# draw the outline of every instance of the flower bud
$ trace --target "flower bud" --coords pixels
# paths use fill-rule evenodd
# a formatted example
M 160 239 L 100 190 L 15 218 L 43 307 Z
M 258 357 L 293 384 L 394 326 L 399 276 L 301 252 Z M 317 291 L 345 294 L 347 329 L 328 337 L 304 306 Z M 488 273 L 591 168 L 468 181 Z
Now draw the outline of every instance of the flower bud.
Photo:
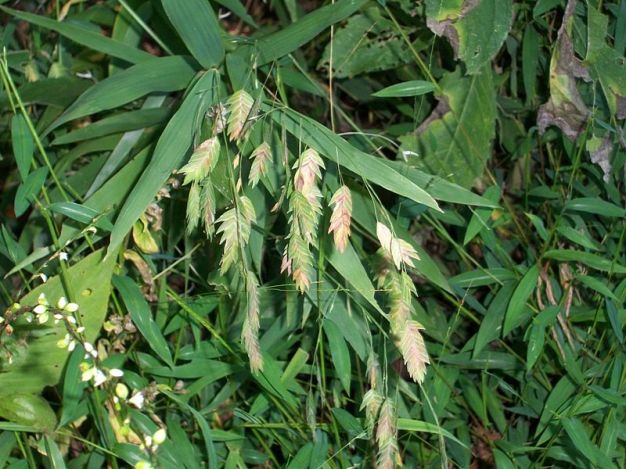
M 160 445 L 166 440 L 167 434 L 165 428 L 161 428 L 155 432 L 152 437 L 153 443 L 153 444 Z
M 64 296 L 60 297 L 57 303 L 57 308 L 59 309 L 63 309 L 67 306 L 68 302 L 68 301 Z
M 115 388 L 115 394 L 121 399 L 125 400 L 127 399 L 129 394 L 129 390 L 127 386 L 125 384 L 121 383 L 117 383 L 116 387 Z

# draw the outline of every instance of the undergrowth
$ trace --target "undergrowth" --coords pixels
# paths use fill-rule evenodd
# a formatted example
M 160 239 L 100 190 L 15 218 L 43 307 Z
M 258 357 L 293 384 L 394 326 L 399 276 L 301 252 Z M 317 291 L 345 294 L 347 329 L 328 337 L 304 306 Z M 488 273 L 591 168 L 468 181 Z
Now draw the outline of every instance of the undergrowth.
M 199 467 L 624 467 L 626 458 L 625 237 L 626 0 L 329 1 L 324 2 L 209 0 L 126 0 L 46 2 L 0 0 L 2 40 L 0 110 L 0 303 L 0 468 Z

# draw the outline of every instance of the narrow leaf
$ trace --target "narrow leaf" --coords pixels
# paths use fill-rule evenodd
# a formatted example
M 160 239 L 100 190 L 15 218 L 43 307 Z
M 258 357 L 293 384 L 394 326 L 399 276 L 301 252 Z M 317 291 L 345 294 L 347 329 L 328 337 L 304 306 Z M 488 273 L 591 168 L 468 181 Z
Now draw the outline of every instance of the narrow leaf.
M 220 26 L 209 2 L 205 0 L 161 0 L 165 12 L 191 53 L 205 69 L 218 65 L 223 60 L 224 54 L 224 49 L 220 35 Z

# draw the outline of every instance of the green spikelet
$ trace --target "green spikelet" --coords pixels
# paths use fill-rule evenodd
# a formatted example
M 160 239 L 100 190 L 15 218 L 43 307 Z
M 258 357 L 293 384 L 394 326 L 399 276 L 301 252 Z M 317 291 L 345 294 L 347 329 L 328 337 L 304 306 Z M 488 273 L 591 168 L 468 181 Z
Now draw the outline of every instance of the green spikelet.
M 228 137 L 232 141 L 240 140 L 243 136 L 244 130 L 249 117 L 250 112 L 254 103 L 253 98 L 243 89 L 235 92 L 227 101 L 227 107 L 229 111 L 227 126 Z

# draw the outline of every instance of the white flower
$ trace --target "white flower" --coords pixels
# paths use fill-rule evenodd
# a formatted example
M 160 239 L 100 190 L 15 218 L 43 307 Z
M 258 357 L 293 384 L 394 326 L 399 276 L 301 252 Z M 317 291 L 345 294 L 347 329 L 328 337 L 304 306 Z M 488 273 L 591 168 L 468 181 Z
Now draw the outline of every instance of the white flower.
M 79 305 L 75 303 L 68 303 L 63 309 L 67 312 L 72 313 L 73 313 L 79 310 Z
M 94 385 L 97 387 L 103 384 L 107 381 L 107 378 L 105 374 L 101 370 L 96 368 L 96 370 L 94 378 Z
M 133 395 L 128 401 L 129 404 L 132 405 L 138 409 L 142 409 L 144 405 L 145 398 L 142 392 L 137 392 L 133 394 Z
M 68 300 L 63 296 L 61 297 L 60 297 L 57 303 L 57 308 L 62 310 L 67 306 L 68 302 Z
M 40 274 L 39 275 L 39 276 L 44 284 L 45 283 L 46 283 L 48 279 L 47 275 L 43 273 L 42 273 Z M 44 295 L 43 293 L 40 295 Z
M 34 307 L 33 312 L 38 315 L 45 313 L 48 309 L 48 306 L 44 304 L 38 304 L 38 305 Z
M 86 352 L 86 354 L 91 355 L 94 359 L 95 358 L 98 356 L 98 352 L 97 352 L 92 344 L 88 342 L 85 342 L 84 344 L 84 348 Z M 86 356 L 87 359 L 87 355 Z
M 123 376 L 124 374 L 124 372 L 122 370 L 114 368 L 115 369 L 110 369 L 109 372 L 110 376 L 118 378 Z
M 150 462 L 143 460 L 139 460 L 134 467 L 136 469 L 153 469 L 154 467 Z
M 115 389 L 115 395 L 121 399 L 125 400 L 127 399 L 129 394 L 129 390 L 127 386 L 125 384 L 121 383 L 117 383 Z
M 70 334 L 69 333 L 65 335 L 64 339 L 60 340 L 56 343 L 59 348 L 67 348 L 70 352 L 74 350 L 76 345 L 76 341 L 72 338 Z
M 152 438 L 154 445 L 160 445 L 165 441 L 167 437 L 167 433 L 165 429 L 166 428 L 161 428 L 155 432 L 152 437 Z
M 46 312 L 39 315 L 38 316 L 38 322 L 39 324 L 43 324 L 47 322 L 49 319 L 49 314 L 50 313 Z
M 63 261 L 67 261 L 68 259 L 68 255 L 67 253 L 62 251 L 62 252 L 59 253 L 59 259 Z
M 107 381 L 107 377 L 105 373 L 94 365 L 91 365 L 86 362 L 82 362 L 80 366 L 82 372 L 81 377 L 81 381 L 85 382 L 88 381 L 93 381 L 95 387 L 97 387 L 103 384 Z

